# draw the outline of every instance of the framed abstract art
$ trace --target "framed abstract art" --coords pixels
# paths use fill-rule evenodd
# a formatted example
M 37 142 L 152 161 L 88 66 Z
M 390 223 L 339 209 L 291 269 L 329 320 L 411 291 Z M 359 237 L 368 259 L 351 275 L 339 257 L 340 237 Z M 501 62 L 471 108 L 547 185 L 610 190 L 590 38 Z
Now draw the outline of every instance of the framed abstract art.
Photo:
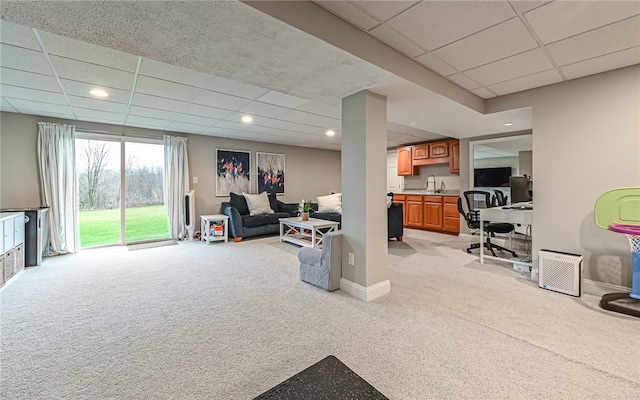
M 285 155 L 272 153 L 256 152 L 257 178 L 257 193 L 266 192 L 274 192 L 278 194 L 285 194 Z
M 243 192 L 250 193 L 251 186 L 250 181 L 250 157 L 251 153 L 247 151 L 220 149 L 216 149 L 216 196 L 228 196 L 231 192 L 242 194 Z

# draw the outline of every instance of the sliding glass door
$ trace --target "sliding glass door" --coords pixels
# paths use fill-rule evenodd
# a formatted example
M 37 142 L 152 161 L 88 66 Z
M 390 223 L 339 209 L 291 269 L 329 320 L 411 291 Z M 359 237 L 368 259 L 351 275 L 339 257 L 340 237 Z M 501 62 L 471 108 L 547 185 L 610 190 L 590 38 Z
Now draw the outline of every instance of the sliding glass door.
M 147 143 L 125 142 L 125 188 L 126 192 L 125 205 L 125 242 L 129 243 L 170 237 L 168 221 L 163 199 L 163 186 L 164 148 L 162 144 Z
M 114 140 L 104 136 L 80 134 L 76 141 L 76 160 L 78 176 L 80 247 L 86 247 L 124 244 L 158 239 L 169 238 L 170 234 L 163 198 L 163 183 L 164 149 L 160 141 L 136 141 L 120 139 Z

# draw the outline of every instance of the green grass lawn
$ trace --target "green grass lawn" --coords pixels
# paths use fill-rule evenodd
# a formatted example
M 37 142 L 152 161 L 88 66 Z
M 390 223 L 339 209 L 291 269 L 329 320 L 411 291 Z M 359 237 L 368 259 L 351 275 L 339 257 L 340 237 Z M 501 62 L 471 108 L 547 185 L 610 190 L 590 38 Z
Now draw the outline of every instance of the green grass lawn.
M 120 243 L 120 209 L 102 210 L 80 211 L 79 215 L 80 235 L 80 246 L 85 247 Z M 170 237 L 167 215 L 163 204 L 154 206 L 126 208 L 126 230 L 125 237 L 127 242 Z

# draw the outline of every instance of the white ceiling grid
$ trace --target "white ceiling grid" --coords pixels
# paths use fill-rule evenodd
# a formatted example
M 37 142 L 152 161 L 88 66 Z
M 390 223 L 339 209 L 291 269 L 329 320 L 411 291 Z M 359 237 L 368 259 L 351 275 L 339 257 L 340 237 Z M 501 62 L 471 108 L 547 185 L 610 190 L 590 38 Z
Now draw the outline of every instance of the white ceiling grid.
M 340 149 L 340 128 L 339 109 L 283 93 L 143 58 L 134 86 L 138 57 L 80 41 L 2 21 L 2 55 L 0 62 L 2 77 L 0 110 L 56 117 L 181 132 L 238 138 L 334 149 Z M 98 88 L 110 93 L 107 99 L 92 98 L 88 91 Z M 244 114 L 253 115 L 252 125 L 239 122 Z M 324 133 L 328 128 L 337 131 L 335 138 L 327 138 Z M 39 45 L 36 34 L 40 35 L 43 47 Z M 46 61 L 45 52 L 50 56 L 51 64 Z
M 395 1 L 391 2 L 361 1 L 315 1 L 321 6 L 453 82 L 483 98 L 489 98 L 640 63 L 640 1 L 517 1 L 480 1 L 470 2 L 448 1 Z

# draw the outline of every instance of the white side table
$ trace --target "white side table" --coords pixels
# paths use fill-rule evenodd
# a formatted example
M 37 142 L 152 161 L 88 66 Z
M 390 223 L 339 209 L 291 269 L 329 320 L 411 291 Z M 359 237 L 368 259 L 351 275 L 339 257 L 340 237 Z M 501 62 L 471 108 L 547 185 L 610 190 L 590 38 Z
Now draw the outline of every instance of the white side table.
M 201 241 L 203 240 L 207 242 L 207 246 L 211 242 L 217 241 L 221 241 L 228 242 L 228 221 L 229 217 L 225 215 L 219 214 L 212 215 L 201 215 Z M 214 228 L 216 222 L 219 223 L 223 223 L 223 233 L 221 236 L 220 234 L 216 235 Z

